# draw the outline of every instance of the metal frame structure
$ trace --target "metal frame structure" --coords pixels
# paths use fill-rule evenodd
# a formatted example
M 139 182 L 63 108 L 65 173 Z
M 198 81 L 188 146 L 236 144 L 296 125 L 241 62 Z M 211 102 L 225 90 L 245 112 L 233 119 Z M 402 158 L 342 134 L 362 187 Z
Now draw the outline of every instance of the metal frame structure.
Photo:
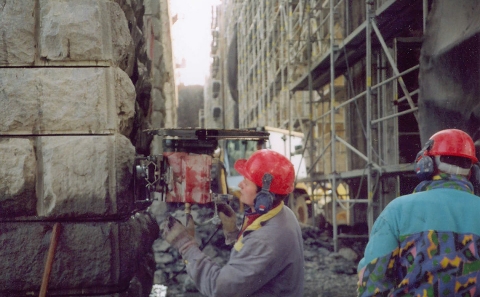
M 405 176 L 413 170 L 411 152 L 403 153 L 401 147 L 404 139 L 411 142 L 412 151 L 420 147 L 418 129 L 414 130 L 418 89 L 415 82 L 410 86 L 405 76 L 415 76 L 418 71 L 418 63 L 410 65 L 415 58 L 407 56 L 399 57 L 399 44 L 413 44 L 415 50 L 419 49 L 428 10 L 428 0 L 272 0 L 240 1 L 228 0 L 222 4 L 223 18 L 220 36 L 237 29 L 239 127 L 243 128 L 267 125 L 305 133 L 306 137 L 304 155 L 309 169 L 309 178 L 303 182 L 310 184 L 311 194 L 331 201 L 331 216 L 335 251 L 339 237 L 356 237 L 337 233 L 339 211 L 350 210 L 361 204 L 359 213 L 371 227 L 376 216 L 390 200 L 401 194 Z M 347 184 L 347 195 L 337 193 L 339 184 Z M 223 106 L 229 106 L 228 91 L 223 91 Z M 408 67 L 396 65 L 403 59 L 408 61 Z M 230 41 L 225 37 L 224 45 Z

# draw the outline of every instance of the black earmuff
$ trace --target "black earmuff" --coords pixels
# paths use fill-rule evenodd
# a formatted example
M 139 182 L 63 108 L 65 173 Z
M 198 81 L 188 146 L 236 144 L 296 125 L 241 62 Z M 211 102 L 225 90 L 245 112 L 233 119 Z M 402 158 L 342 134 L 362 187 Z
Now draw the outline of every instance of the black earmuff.
M 262 178 L 262 188 L 259 193 L 258 192 L 254 201 L 254 207 L 256 212 L 262 214 L 263 214 L 269 211 L 272 207 L 273 206 L 274 194 L 269 191 L 271 183 L 273 179 L 272 175 L 268 173 L 265 173 Z
M 433 140 L 429 140 L 425 145 L 421 151 L 417 154 L 415 161 L 416 162 L 415 167 L 415 172 L 418 178 L 422 181 L 431 179 L 433 175 L 435 167 L 434 164 L 434 160 L 429 156 L 427 154 L 430 148 L 431 148 L 433 144 Z

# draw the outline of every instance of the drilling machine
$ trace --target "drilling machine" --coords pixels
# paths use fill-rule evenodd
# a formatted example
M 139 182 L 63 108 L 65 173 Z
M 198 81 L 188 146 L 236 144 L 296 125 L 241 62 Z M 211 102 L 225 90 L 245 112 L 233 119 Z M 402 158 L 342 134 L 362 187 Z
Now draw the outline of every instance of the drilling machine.
M 184 204 L 186 217 L 190 217 L 191 204 L 208 204 L 213 202 L 215 207 L 214 217 L 210 220 L 214 223 L 219 224 L 216 208 L 217 203 L 227 203 L 235 197 L 229 193 L 219 145 L 219 141 L 236 139 L 247 140 L 266 141 L 270 133 L 263 131 L 241 130 L 195 129 L 190 128 L 177 128 L 173 129 L 161 129 L 147 130 L 146 132 L 160 138 L 161 147 L 159 153 L 148 156 L 137 156 L 134 165 L 134 187 L 136 204 L 148 206 L 156 199 L 168 203 L 179 203 Z

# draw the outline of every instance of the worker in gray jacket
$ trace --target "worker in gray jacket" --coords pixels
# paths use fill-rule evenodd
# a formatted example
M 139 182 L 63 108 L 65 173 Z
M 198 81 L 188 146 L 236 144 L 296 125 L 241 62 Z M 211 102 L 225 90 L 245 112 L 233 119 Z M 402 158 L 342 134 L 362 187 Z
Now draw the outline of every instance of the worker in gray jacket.
M 221 267 L 205 255 L 199 248 L 191 233 L 177 220 L 170 216 L 160 226 L 164 238 L 179 251 L 185 261 L 188 275 L 192 278 L 200 292 L 207 296 L 289 296 L 296 297 L 303 296 L 304 274 L 303 240 L 300 227 L 293 212 L 283 204 L 283 199 L 293 191 L 295 174 L 293 166 L 289 160 L 282 155 L 270 150 L 263 149 L 255 152 L 248 160 L 238 160 L 235 164 L 235 169 L 245 178 L 240 184 L 241 194 L 240 201 L 248 207 L 245 213 L 243 225 L 237 229 L 235 212 L 226 204 L 218 206 L 227 243 L 233 238 L 235 242 L 228 263 Z

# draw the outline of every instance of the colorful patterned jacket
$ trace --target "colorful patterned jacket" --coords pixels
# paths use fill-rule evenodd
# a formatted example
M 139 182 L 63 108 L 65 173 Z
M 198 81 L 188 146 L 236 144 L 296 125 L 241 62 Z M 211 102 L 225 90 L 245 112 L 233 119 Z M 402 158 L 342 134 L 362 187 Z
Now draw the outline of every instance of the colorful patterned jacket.
M 358 266 L 358 296 L 480 296 L 480 282 L 476 283 L 480 273 L 480 197 L 473 195 L 471 185 L 463 176 L 436 176 L 433 181 L 419 185 L 422 191 L 395 199 L 389 203 L 374 223 L 364 255 Z

